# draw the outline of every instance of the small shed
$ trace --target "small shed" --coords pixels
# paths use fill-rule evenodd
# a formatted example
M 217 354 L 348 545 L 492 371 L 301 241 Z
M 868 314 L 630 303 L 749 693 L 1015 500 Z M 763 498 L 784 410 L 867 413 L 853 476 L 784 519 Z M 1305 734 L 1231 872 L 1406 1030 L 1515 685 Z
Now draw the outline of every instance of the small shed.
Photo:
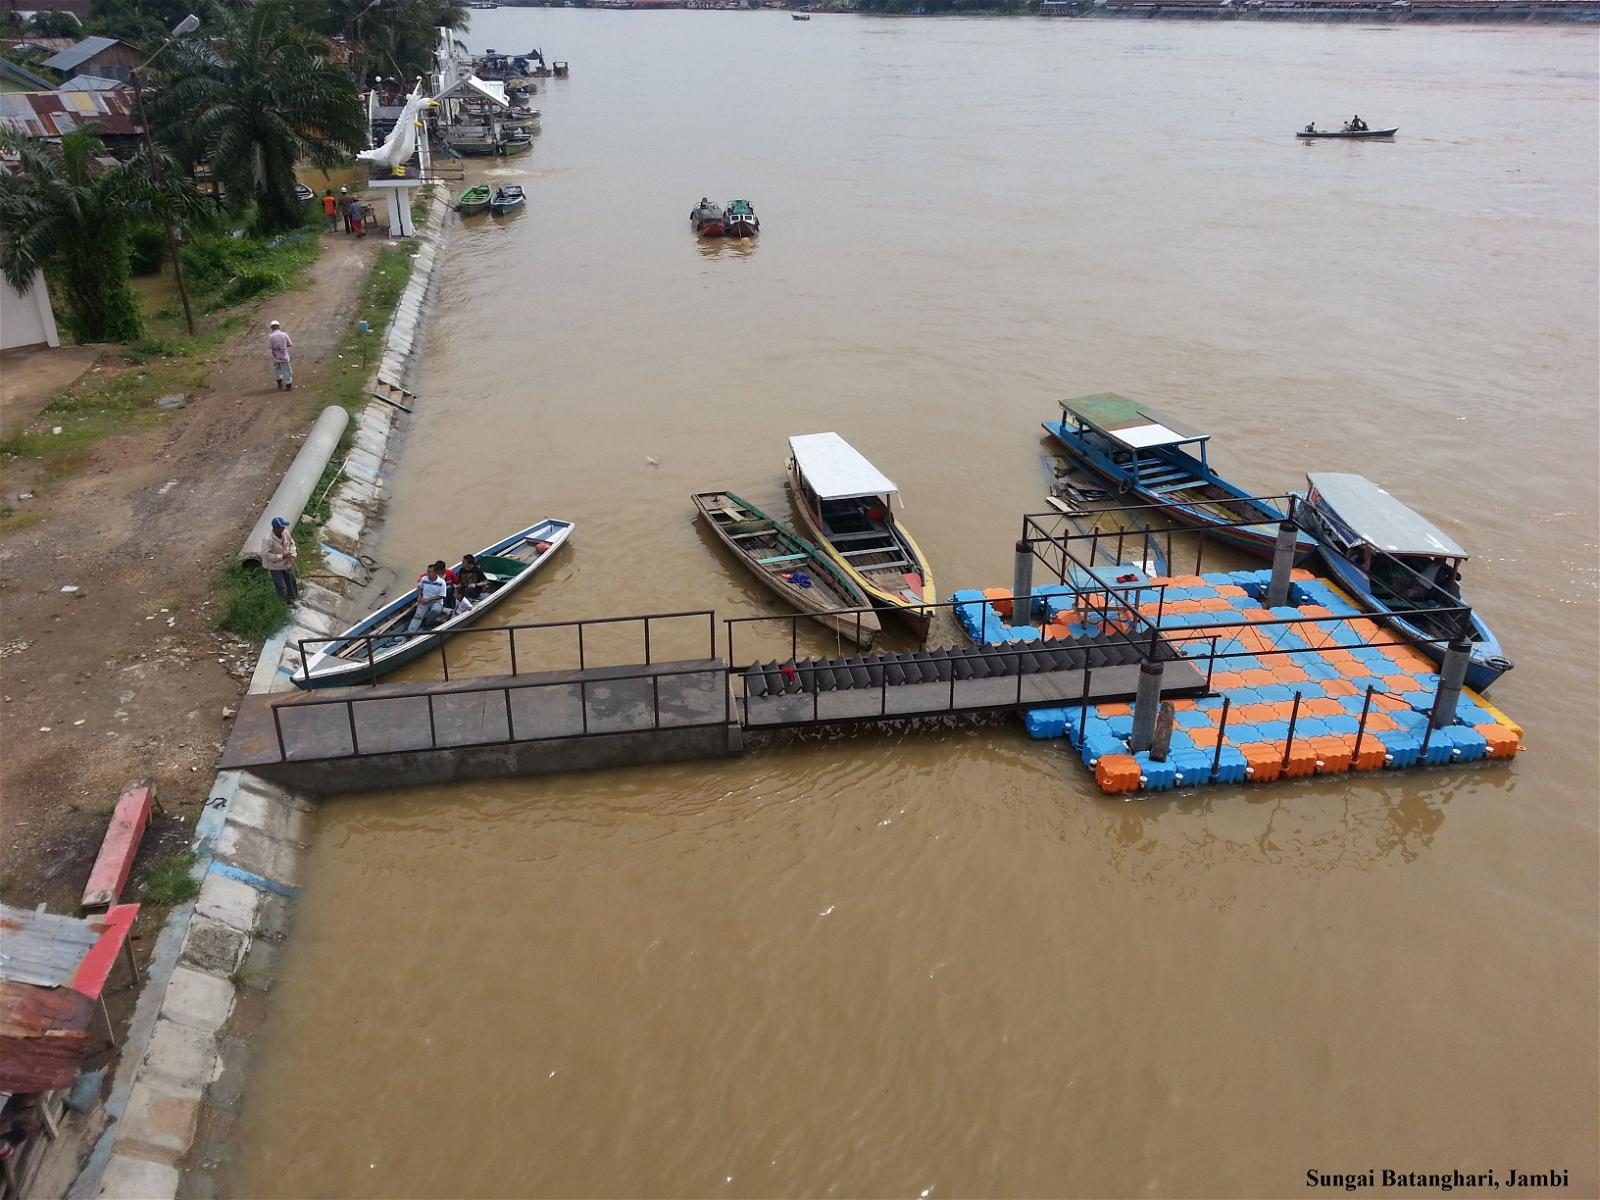
M 61 73 L 67 80 L 83 74 L 126 82 L 143 58 L 137 49 L 117 39 L 101 36 L 91 36 L 83 39 L 70 48 L 59 52 L 44 61 L 42 66 Z

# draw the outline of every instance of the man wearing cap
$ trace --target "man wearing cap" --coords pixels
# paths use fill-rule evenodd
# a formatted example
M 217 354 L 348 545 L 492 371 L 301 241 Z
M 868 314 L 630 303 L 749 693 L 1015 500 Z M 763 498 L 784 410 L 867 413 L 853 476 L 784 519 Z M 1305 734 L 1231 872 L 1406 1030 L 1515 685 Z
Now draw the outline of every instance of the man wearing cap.
M 270 572 L 277 595 L 287 604 L 295 604 L 298 600 L 298 591 L 294 568 L 297 549 L 287 521 L 281 517 L 274 517 L 269 531 L 264 537 L 261 549 L 262 566 Z
M 340 187 L 339 194 L 338 207 L 343 219 L 343 231 L 347 234 L 352 233 L 352 220 L 349 208 L 350 201 L 347 187 Z
M 292 341 L 287 333 L 283 331 L 278 321 L 274 320 L 270 322 L 270 330 L 267 341 L 274 367 L 276 386 L 282 390 L 292 390 L 293 382 L 293 374 L 290 353 Z

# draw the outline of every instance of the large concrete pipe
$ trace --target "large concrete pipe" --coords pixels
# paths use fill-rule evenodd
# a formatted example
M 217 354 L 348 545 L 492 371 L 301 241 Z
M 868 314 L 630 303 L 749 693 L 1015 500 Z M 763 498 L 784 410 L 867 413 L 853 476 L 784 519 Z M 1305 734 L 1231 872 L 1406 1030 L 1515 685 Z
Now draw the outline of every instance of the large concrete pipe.
M 334 452 L 350 419 L 344 408 L 329 406 L 323 410 L 258 520 L 254 524 L 237 557 L 240 563 L 260 564 L 262 542 L 270 530 L 272 518 L 281 516 L 294 528 Z

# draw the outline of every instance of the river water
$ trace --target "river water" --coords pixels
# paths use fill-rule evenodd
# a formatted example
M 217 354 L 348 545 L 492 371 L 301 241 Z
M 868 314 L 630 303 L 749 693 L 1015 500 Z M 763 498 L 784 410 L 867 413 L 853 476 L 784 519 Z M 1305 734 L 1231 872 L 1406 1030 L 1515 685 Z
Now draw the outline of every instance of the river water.
M 529 185 L 526 214 L 454 224 L 411 427 L 378 556 L 406 573 L 548 514 L 577 521 L 573 545 L 502 616 L 522 621 L 707 607 L 729 616 L 768 608 L 692 522 L 691 490 L 727 486 L 782 513 L 785 435 L 837 428 L 895 479 L 942 590 L 1008 583 L 1010 544 L 1045 490 L 1038 427 L 1060 396 L 1114 389 L 1160 403 L 1210 428 L 1215 461 L 1246 486 L 1281 492 L 1313 469 L 1365 472 L 1433 517 L 1474 551 L 1467 589 L 1519 664 L 1494 697 L 1529 729 L 1515 765 L 1106 800 L 1058 744 L 1028 742 L 1015 723 L 901 735 L 853 734 L 764 747 L 743 760 L 350 797 L 326 803 L 223 1187 L 230 1196 L 1304 1195 L 1307 1171 L 1568 1170 L 1573 1197 L 1599 1192 L 1596 1009 L 1597 43 L 1594 30 L 890 19 L 504 9 L 475 15 L 470 43 L 570 59 L 572 79 L 540 86 L 545 128 L 532 154 L 490 173 Z M 700 195 L 752 198 L 765 230 L 751 245 L 696 244 L 685 217 Z M 1351 114 L 1403 128 L 1395 144 L 1295 144 L 1291 130 Z

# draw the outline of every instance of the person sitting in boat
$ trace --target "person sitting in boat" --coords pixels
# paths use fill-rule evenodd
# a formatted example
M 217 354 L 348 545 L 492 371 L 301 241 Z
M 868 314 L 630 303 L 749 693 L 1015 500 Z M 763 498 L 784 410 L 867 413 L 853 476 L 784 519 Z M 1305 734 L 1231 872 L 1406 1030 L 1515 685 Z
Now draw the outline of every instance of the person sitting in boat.
M 484 571 L 478 564 L 473 554 L 464 553 L 461 560 L 461 565 L 457 575 L 461 598 L 468 603 L 474 603 L 487 593 L 489 586 L 489 581 Z
M 437 564 L 430 564 L 418 581 L 416 602 L 413 615 L 406 628 L 407 633 L 425 629 L 439 623 L 444 614 L 444 603 L 448 593 L 448 587 Z
M 446 585 L 446 594 L 444 602 L 444 609 L 452 611 L 456 608 L 460 595 L 460 582 L 456 572 L 448 567 L 444 560 L 439 560 L 430 567 L 431 571 L 437 572 Z
M 1358 115 L 1354 115 L 1350 121 L 1345 124 L 1344 128 L 1346 132 L 1359 132 L 1367 130 L 1367 125 Z
M 1303 132 L 1310 134 L 1316 132 L 1315 127 L 1315 123 L 1311 122 L 1306 125 Z
M 1453 604 L 1458 606 L 1461 602 L 1460 575 L 1450 563 L 1442 561 L 1438 565 L 1434 577 L 1434 583 L 1439 592 Z

